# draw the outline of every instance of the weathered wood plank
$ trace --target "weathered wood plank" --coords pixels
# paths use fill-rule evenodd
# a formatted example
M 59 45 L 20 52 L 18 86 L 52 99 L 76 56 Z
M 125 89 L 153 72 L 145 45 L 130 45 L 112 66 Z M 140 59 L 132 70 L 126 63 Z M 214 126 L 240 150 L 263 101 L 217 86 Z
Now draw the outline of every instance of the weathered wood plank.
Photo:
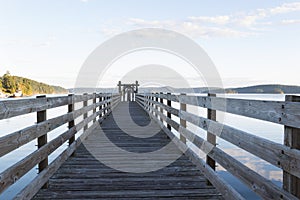
M 212 186 L 205 185 L 205 178 L 193 163 L 189 161 L 188 157 L 182 156 L 172 164 L 162 169 L 146 173 L 131 173 L 121 172 L 106 166 L 100 162 L 82 145 L 76 150 L 75 156 L 69 158 L 53 176 L 49 180 L 49 188 L 45 190 L 41 190 L 35 195 L 34 199 L 84 199 L 89 198 L 102 199 L 139 199 L 143 198 L 156 199 L 166 198 L 181 199 L 193 198 L 204 199 L 220 199 L 222 198 L 216 189 Z M 110 140 L 115 144 L 128 151 L 138 152 L 142 152 L 147 149 L 152 151 L 163 146 L 170 141 L 163 131 L 150 138 L 136 138 L 126 134 L 120 130 L 116 126 L 113 115 L 120 117 L 122 120 L 122 114 L 115 113 L 106 118 L 101 124 L 101 128 L 95 128 L 85 142 L 100 153 L 107 155 L 106 159 L 118 160 L 119 166 L 130 166 L 127 160 L 120 160 L 120 156 L 117 152 L 110 149 L 104 149 L 105 142 L 97 140 L 99 131 L 103 131 Z M 136 123 L 141 125 L 148 124 L 150 119 L 142 109 L 134 102 L 130 102 L 131 116 Z M 119 112 L 123 109 L 118 109 L 127 102 L 122 102 L 116 108 L 114 112 Z M 172 155 L 161 155 L 161 161 L 163 161 Z M 140 162 L 150 162 L 145 160 Z
M 222 195 L 225 199 L 244 199 L 239 193 L 228 184 L 211 168 L 193 151 L 189 148 L 188 149 L 187 145 L 174 136 L 172 132 L 159 121 L 158 119 L 154 118 L 154 119 L 160 126 L 164 131 L 172 140 L 179 148 L 186 155 L 187 155 L 200 170 L 205 176 L 217 189 Z M 162 114 L 158 111 L 157 109 L 158 114 Z M 178 125 L 178 126 L 174 126 L 175 128 L 179 126 L 181 125 Z M 174 121 L 172 120 L 170 118 L 170 121 Z M 166 119 L 169 119 L 167 116 Z
M 63 133 L 43 146 L 26 157 L 9 168 L 4 171 L 0 173 L 0 192 L 4 191 L 5 189 L 14 183 L 19 179 L 37 164 L 40 162 L 53 152 L 60 146 L 69 139 L 77 132 L 81 129 L 98 115 L 99 110 L 98 112 L 90 116 L 73 127 L 67 131 Z
M 176 122 L 172 120 L 167 117 L 164 117 L 167 123 L 172 124 L 173 126 L 179 133 L 184 135 L 189 141 L 193 142 L 196 146 L 213 159 L 215 160 L 226 169 L 245 183 L 257 193 L 264 198 L 271 199 L 297 199 L 296 197 L 282 189 L 257 173 L 244 165 L 218 148 L 214 145 L 203 139 L 185 128 L 185 127 L 181 126 Z M 152 108 L 152 110 L 158 114 L 158 115 L 162 115 L 158 109 Z
M 97 123 L 95 123 L 85 132 L 76 140 L 72 143 L 71 143 L 69 147 L 60 154 L 46 169 L 39 173 L 37 177 L 20 192 L 16 195 L 15 200 L 30 200 L 40 189 L 59 168 L 74 152 L 75 150 L 97 125 Z
M 44 110 L 58 107 L 70 104 L 72 102 L 77 103 L 85 100 L 89 100 L 93 98 L 93 95 L 74 95 L 74 96 L 52 97 L 43 98 L 39 99 L 35 98 L 31 99 L 27 99 L 9 100 L 0 101 L 0 120 L 9 118 L 34 112 L 36 112 Z
M 293 194 L 299 198 L 300 198 L 300 178 L 299 176 L 297 177 L 287 171 L 283 170 L 283 188 L 287 191 Z M 295 149 L 300 150 L 300 128 L 295 128 L 287 126 L 285 126 L 284 129 L 284 144 L 288 147 Z M 286 101 L 289 102 L 300 102 L 300 97 L 298 96 L 286 96 Z M 300 163 L 298 167 L 299 169 L 300 167 Z
M 276 166 L 281 168 L 298 177 L 300 177 L 300 151 L 296 149 L 292 149 L 288 147 L 257 136 L 251 134 L 217 122 L 189 113 L 181 111 L 179 115 L 182 118 L 207 131 L 209 129 L 211 133 L 215 134 L 219 137 L 247 151 L 251 153 Z
M 300 103 L 298 102 L 269 101 L 261 100 L 253 100 L 235 99 L 216 97 L 191 96 L 187 95 L 186 96 L 165 94 L 164 94 L 148 94 L 146 95 L 162 98 L 173 101 L 202 107 L 226 112 L 262 120 L 271 122 L 283 125 L 292 126 L 290 127 L 300 128 Z
M 300 151 L 296 149 L 292 149 L 285 146 L 268 140 L 251 134 L 241 130 L 208 119 L 183 111 L 173 108 L 178 111 L 180 119 L 183 119 L 207 131 L 210 130 L 212 134 L 213 134 L 243 149 L 261 158 L 270 163 L 287 171 L 295 176 L 300 177 Z M 171 119 L 169 122 L 171 126 L 179 126 L 173 123 Z M 167 121 L 167 117 L 163 120 Z
M 16 149 L 38 137 L 42 136 L 48 132 L 53 130 L 64 124 L 73 120 L 96 107 L 99 106 L 103 105 L 108 102 L 108 100 L 101 102 L 96 103 L 98 104 L 88 106 L 77 110 L 67 114 L 50 119 L 32 126 L 28 127 L 7 135 L 0 138 L 0 157 Z

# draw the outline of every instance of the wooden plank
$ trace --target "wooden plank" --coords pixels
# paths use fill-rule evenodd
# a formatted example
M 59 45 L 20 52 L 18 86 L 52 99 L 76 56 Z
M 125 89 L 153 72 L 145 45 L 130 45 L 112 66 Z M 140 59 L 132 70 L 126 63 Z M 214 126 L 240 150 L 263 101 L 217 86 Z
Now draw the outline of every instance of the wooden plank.
M 93 100 L 93 104 L 96 104 L 96 93 L 92 94 L 94 95 Z M 93 108 L 93 113 L 96 113 L 96 108 L 97 107 Z M 96 118 L 94 118 L 93 123 L 97 122 L 96 121 Z
M 136 199 L 140 198 L 157 199 L 165 198 L 172 199 L 195 199 L 223 199 L 213 186 L 206 186 L 204 177 L 193 163 L 184 155 L 168 166 L 162 169 L 145 173 L 126 173 L 108 167 L 100 162 L 82 145 L 76 150 L 76 157 L 70 157 L 54 175 L 50 179 L 50 187 L 45 190 L 41 190 L 35 195 L 34 199 L 67 199 L 65 198 L 74 199 Z M 170 142 L 163 131 L 150 138 L 136 138 L 126 134 L 115 125 L 113 116 L 108 116 L 106 120 L 102 121 L 101 128 L 95 128 L 84 143 L 92 146 L 89 148 L 94 148 L 96 152 L 108 154 L 106 159 L 116 160 L 120 166 L 129 166 L 130 161 L 120 160 L 120 155 L 110 149 L 105 149 L 105 143 L 99 141 L 98 137 L 101 130 L 105 132 L 110 141 L 127 151 L 142 152 L 146 150 L 151 153 L 153 150 L 162 148 L 165 144 Z M 134 102 L 129 102 L 130 108 L 131 118 L 139 124 L 148 124 L 150 119 L 138 104 Z M 121 107 L 126 105 L 128 102 L 121 102 L 114 111 L 114 116 L 120 116 L 122 111 Z M 161 161 L 163 161 L 172 155 L 162 155 Z M 148 159 L 144 160 L 142 158 L 141 162 L 154 162 Z M 140 147 L 135 145 L 140 143 Z M 31 189 L 36 189 L 31 186 Z
M 185 127 L 187 127 L 186 124 L 187 126 L 186 120 L 180 118 L 180 126 L 187 128 Z M 185 111 L 187 111 L 186 104 L 182 103 L 180 103 L 180 110 Z M 180 140 L 184 143 L 186 143 L 186 139 L 181 133 L 180 135 Z M 183 95 L 187 95 L 185 94 L 180 94 Z M 162 113 L 162 110 L 159 111 Z
M 173 128 L 183 135 L 193 143 L 200 149 L 205 153 L 215 160 L 226 169 L 235 176 L 244 182 L 248 187 L 261 196 L 266 199 L 292 199 L 296 200 L 297 198 L 291 194 L 285 191 L 279 187 L 249 168 L 244 165 L 212 144 L 198 136 L 193 133 L 185 128 L 181 126 L 176 122 L 166 117 L 167 123 L 174 125 Z M 162 114 L 157 110 L 153 110 L 160 115 Z M 208 167 L 212 170 L 212 168 Z
M 16 149 L 25 144 L 26 144 L 34 139 L 43 135 L 50 131 L 51 131 L 60 126 L 80 116 L 84 113 L 89 111 L 95 107 L 96 106 L 102 105 L 108 101 L 103 101 L 105 102 L 99 102 L 95 105 L 91 105 L 77 110 L 67 114 L 50 119 L 20 130 L 2 137 L 0 139 L 0 157 Z
M 87 107 L 88 106 L 88 102 L 89 101 L 85 100 L 83 102 L 83 107 Z M 83 120 L 85 120 L 88 116 L 88 112 L 85 112 L 83 115 Z M 88 128 L 88 124 L 86 124 L 83 129 L 83 131 L 86 131 Z M 86 93 L 82 94 L 85 95 L 89 95 Z
M 86 100 L 92 99 L 93 95 L 85 95 L 87 96 L 79 95 L 74 95 L 74 97 L 63 96 L 61 97 L 50 97 L 38 99 L 39 98 L 28 99 L 8 100 L 0 101 L 0 120 L 9 118 L 34 112 L 36 112 L 52 108 L 54 108 L 62 106 L 67 105 L 72 102 L 76 103 L 81 101 Z
M 150 100 L 149 101 L 149 102 L 156 105 L 162 109 L 168 111 L 166 112 L 173 114 L 171 115 L 179 116 L 179 110 L 172 107 L 168 105 L 162 104 L 164 103 L 157 102 Z
M 16 195 L 15 200 L 29 200 L 33 198 L 33 197 L 49 179 L 60 167 L 74 152 L 76 149 L 82 142 L 92 131 L 97 125 L 97 123 L 95 123 L 85 132 L 65 150 L 48 166 L 45 170 L 38 174 L 38 176 Z
M 65 132 L 60 135 L 29 155 L 9 168 L 0 173 L 0 192 L 4 191 L 7 187 L 13 184 L 24 175 L 37 164 L 43 160 L 60 146 L 69 139 L 77 132 L 96 117 L 98 113 L 95 113 L 84 120 L 72 128 Z
M 207 141 L 211 144 L 215 146 L 216 146 L 216 135 L 212 134 L 208 129 L 207 134 Z M 209 119 L 213 121 L 216 121 L 216 110 L 208 109 L 207 110 L 207 119 Z M 206 158 L 206 162 L 208 165 L 209 166 L 214 170 L 216 169 L 216 163 L 214 159 L 207 155 Z M 216 94 L 208 94 L 209 97 L 216 97 Z M 187 110 L 185 110 L 179 109 L 182 110 L 183 112 Z M 206 183 L 211 184 L 209 181 Z
M 160 126 L 164 131 L 172 140 L 179 148 L 181 151 L 191 159 L 193 163 L 197 165 L 197 166 L 200 170 L 205 176 L 217 189 L 222 195 L 225 199 L 244 199 L 239 193 L 228 184 L 211 168 L 194 152 L 189 148 L 188 149 L 187 145 L 180 141 L 180 139 L 176 138 L 173 133 L 160 122 L 160 121 L 153 117 L 153 118 Z M 165 117 L 171 121 L 174 121 L 167 117 Z M 159 112 L 158 109 L 157 112 Z M 162 113 L 157 113 L 160 114 Z
M 172 107 L 171 104 L 171 100 L 167 100 L 167 106 Z M 169 112 L 167 112 L 167 118 L 171 119 L 171 113 Z M 171 125 L 169 124 L 167 124 L 167 130 L 168 128 L 171 132 Z M 169 95 L 170 95 L 170 93 L 166 93 Z
M 281 144 L 276 143 L 269 140 L 265 139 L 226 125 L 189 113 L 181 111 L 179 115 L 181 119 L 182 118 L 203 129 L 207 131 L 210 126 L 210 132 L 231 143 L 241 148 L 278 167 L 287 171 L 295 176 L 300 177 L 300 151 L 295 149 L 291 149 Z
M 38 149 L 42 148 L 43 146 L 47 144 L 47 133 L 45 133 L 45 134 L 37 138 L 37 143 Z M 47 115 L 46 110 L 42 110 L 37 112 L 37 123 L 39 123 L 43 122 L 47 120 Z M 45 157 L 45 158 L 38 163 L 38 169 L 39 173 L 43 171 L 48 165 L 48 156 Z M 38 96 L 35 98 L 46 98 L 46 95 L 40 95 L 42 96 Z M 48 183 L 45 183 L 43 186 L 43 188 L 47 188 L 48 187 Z
M 296 128 L 300 128 L 300 103 L 298 102 L 269 101 L 261 100 L 253 100 L 235 99 L 215 97 L 189 96 L 185 96 L 166 94 L 149 94 L 149 96 L 158 96 L 171 101 L 185 103 L 191 105 L 199 106 L 205 108 L 222 111 L 247 117 L 258 119 L 275 123 L 292 127 Z
M 160 105 L 164 105 L 164 101 L 163 98 L 160 98 Z M 160 111 L 163 115 L 163 111 L 164 112 L 162 107 L 160 107 Z M 160 116 L 160 121 L 163 122 L 163 120 Z M 162 93 L 163 92 L 159 93 L 162 94 Z
M 68 113 L 72 113 L 74 110 L 74 103 L 70 103 L 72 104 L 68 104 Z M 68 122 L 68 127 L 69 129 L 73 127 L 74 127 L 75 123 L 75 122 L 76 121 L 72 120 Z M 75 135 L 73 136 L 69 139 L 69 145 L 71 145 L 75 140 Z M 71 94 L 67 95 L 70 96 L 71 96 L 71 97 L 75 95 Z
M 300 178 L 299 176 L 297 177 L 284 170 L 283 173 L 283 188 L 287 191 L 299 198 L 300 198 Z M 300 150 L 300 128 L 295 128 L 287 126 L 285 126 L 284 129 L 284 145 L 285 145 L 293 149 L 297 149 Z M 286 97 L 286 101 L 289 102 L 300 102 L 300 96 L 295 96 L 289 95 L 287 96 Z M 300 168 L 300 165 L 297 167 Z

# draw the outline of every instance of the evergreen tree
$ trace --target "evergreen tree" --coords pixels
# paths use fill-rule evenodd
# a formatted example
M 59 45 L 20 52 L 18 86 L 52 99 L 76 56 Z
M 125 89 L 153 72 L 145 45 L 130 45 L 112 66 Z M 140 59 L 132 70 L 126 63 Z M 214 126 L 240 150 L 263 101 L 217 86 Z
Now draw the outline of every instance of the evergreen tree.
M 10 75 L 9 71 L 7 71 L 6 74 L 4 74 L 2 83 L 3 87 L 5 90 L 5 92 L 10 93 L 11 93 L 11 94 L 15 92 L 17 88 L 16 87 L 16 83 L 14 77 Z

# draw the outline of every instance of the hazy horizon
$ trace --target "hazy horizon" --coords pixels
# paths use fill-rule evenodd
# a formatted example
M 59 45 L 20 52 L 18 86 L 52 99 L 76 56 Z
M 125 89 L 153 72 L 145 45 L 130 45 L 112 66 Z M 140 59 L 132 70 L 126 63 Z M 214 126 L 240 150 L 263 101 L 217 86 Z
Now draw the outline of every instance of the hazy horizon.
M 225 88 L 240 87 L 265 84 L 300 85 L 297 71 L 300 63 L 300 1 L 272 1 L 262 2 L 257 0 L 242 2 L 230 0 L 225 2 L 213 1 L 162 1 L 155 0 L 150 2 L 129 0 L 125 1 L 112 1 L 77 0 L 70 2 L 55 1 L 47 2 L 25 1 L 0 1 L 0 74 L 3 75 L 8 69 L 12 75 L 21 76 L 52 85 L 56 85 L 71 89 L 75 86 L 76 78 L 82 65 L 93 50 L 106 40 L 122 32 L 146 27 L 161 28 L 172 30 L 188 36 L 196 42 L 203 48 L 214 63 L 219 73 Z M 137 54 L 128 56 L 113 64 L 114 70 L 107 71 L 107 79 L 99 83 L 99 87 L 114 87 L 122 76 L 119 72 L 125 73 L 132 65 L 133 61 L 139 64 L 145 64 L 138 60 L 147 60 L 147 57 L 157 57 L 156 61 L 151 64 L 163 61 L 165 55 L 157 55 L 150 52 L 146 55 Z M 202 82 L 192 77 L 188 77 L 192 87 L 203 87 Z M 184 63 L 174 62 L 174 58 L 170 57 L 168 64 L 178 68 L 185 68 Z

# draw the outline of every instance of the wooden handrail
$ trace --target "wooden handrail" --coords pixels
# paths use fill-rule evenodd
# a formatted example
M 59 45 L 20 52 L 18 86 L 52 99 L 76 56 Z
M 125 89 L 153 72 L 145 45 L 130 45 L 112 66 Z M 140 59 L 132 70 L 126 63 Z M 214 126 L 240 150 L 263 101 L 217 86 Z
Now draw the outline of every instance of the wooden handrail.
M 217 97 L 198 96 L 184 95 L 162 94 L 143 94 L 147 96 L 152 96 L 161 98 L 175 102 L 183 103 L 209 109 L 221 111 L 229 113 L 262 120 L 271 122 L 296 128 L 300 128 L 300 114 L 299 116 L 300 110 L 299 102 L 277 101 L 254 100 L 242 99 L 236 99 Z
M 0 193 L 16 182 L 30 170 L 39 164 L 39 174 L 21 193 L 30 198 L 43 186 L 47 187 L 47 181 L 50 177 L 49 174 L 53 174 L 59 167 L 69 156 L 73 154 L 75 149 L 80 145 L 82 136 L 86 137 L 89 132 L 98 124 L 96 120 L 99 116 L 99 122 L 103 120 L 113 109 L 112 105 L 116 106 L 119 102 L 118 94 L 97 94 L 76 95 L 72 95 L 59 97 L 42 97 L 34 99 L 5 100 L 0 102 L 0 120 L 35 112 L 37 112 L 37 124 L 25 128 L 7 135 L 0 137 L 0 157 L 16 150 L 23 145 L 37 138 L 39 139 L 38 145 L 38 149 L 12 165 L 0 173 Z M 47 119 L 45 114 L 48 109 L 59 107 L 68 105 L 68 112 L 53 118 Z M 65 124 L 68 124 L 69 129 L 50 141 L 47 141 L 47 133 Z M 69 145 L 48 167 L 48 156 L 62 145 L 69 140 Z M 82 107 L 78 109 L 74 109 L 74 103 L 84 102 Z M 86 129 L 76 141 L 75 136 L 81 129 Z M 76 124 L 74 120 L 78 118 L 83 115 L 83 119 Z M 94 125 L 88 126 L 91 121 Z M 89 100 L 94 100 L 90 104 Z M 97 110 L 98 106 L 102 108 Z M 101 100 L 97 102 L 97 98 Z M 30 187 L 33 191 L 29 190 Z
M 259 195 L 264 198 L 277 199 L 297 199 L 297 191 L 293 193 L 277 186 L 273 183 L 241 163 L 214 145 L 216 140 L 206 140 L 193 133 L 185 126 L 171 119 L 170 115 L 165 115 L 162 110 L 179 117 L 180 121 L 184 120 L 201 128 L 215 137 L 219 137 L 239 147 L 281 169 L 286 173 L 300 179 L 300 151 L 296 148 L 291 148 L 282 144 L 276 143 L 271 141 L 221 123 L 216 121 L 214 116 L 210 119 L 210 115 L 206 118 L 190 113 L 183 107 L 177 109 L 169 105 L 164 104 L 163 102 L 153 101 L 152 97 L 163 99 L 189 105 L 197 106 L 213 110 L 218 110 L 240 115 L 277 123 L 283 125 L 290 124 L 295 130 L 295 127 L 300 127 L 300 103 L 284 101 L 266 101 L 238 99 L 229 99 L 211 96 L 205 97 L 201 96 L 162 94 L 138 94 L 136 98 L 138 102 L 149 114 L 154 119 L 161 123 L 166 122 L 167 125 L 166 130 L 171 126 L 190 142 L 206 153 L 208 157 L 212 159 L 212 161 L 217 162 L 247 185 Z M 300 187 L 300 185 L 297 186 L 293 185 L 293 188 Z M 189 149 L 189 147 L 185 145 L 185 148 Z M 298 183 L 295 180 L 293 184 Z

